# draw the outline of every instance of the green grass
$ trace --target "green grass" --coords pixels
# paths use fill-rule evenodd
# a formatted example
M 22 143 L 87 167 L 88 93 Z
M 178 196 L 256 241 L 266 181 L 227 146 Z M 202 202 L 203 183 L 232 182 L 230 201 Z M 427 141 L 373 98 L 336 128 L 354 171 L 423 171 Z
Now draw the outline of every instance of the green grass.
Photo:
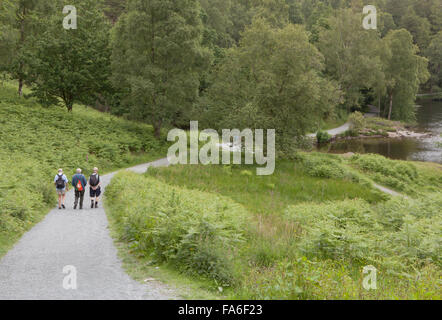
M 140 245 L 140 235 L 158 235 L 157 229 L 171 230 L 161 236 L 162 241 L 188 241 L 186 236 L 176 236 L 176 232 L 169 228 L 169 215 L 191 213 L 194 218 L 208 214 L 213 210 L 197 209 L 189 211 L 180 201 L 176 205 L 175 194 L 199 209 L 216 202 L 215 194 L 231 200 L 231 205 L 239 204 L 246 209 L 251 220 L 245 229 L 245 242 L 236 243 L 233 255 L 225 253 L 226 246 L 214 242 L 210 252 L 226 257 L 231 264 L 227 269 L 220 268 L 232 277 L 231 285 L 224 288 L 222 297 L 216 293 L 219 281 L 196 274 L 194 288 L 207 290 L 212 294 L 206 298 L 223 297 L 235 299 L 440 299 L 440 220 L 441 193 L 428 186 L 412 199 L 392 198 L 380 194 L 372 186 L 373 171 L 378 171 L 403 180 L 414 172 L 411 163 L 377 161 L 372 169 L 363 169 L 354 164 L 357 159 L 346 159 L 340 156 L 314 153 L 309 154 L 301 153 L 292 161 L 278 161 L 274 176 L 256 176 L 254 168 L 245 166 L 175 166 L 150 170 L 144 175 L 123 174 L 111 183 L 131 201 L 113 199 L 109 204 L 113 212 L 124 217 L 117 225 L 119 238 L 132 252 L 128 254 L 128 269 L 138 269 L 140 277 L 152 274 L 152 269 L 145 269 L 152 261 L 151 251 Z M 440 168 L 432 164 L 416 163 L 416 176 L 409 182 L 410 186 L 424 186 L 432 181 L 429 172 Z M 167 263 L 164 268 L 187 280 L 186 264 L 189 258 L 175 250 L 175 245 L 163 249 L 175 259 L 175 255 L 181 256 L 181 263 Z M 362 268 L 370 263 L 378 269 L 378 290 L 366 291 L 362 286 L 363 277 Z M 152 228 L 148 212 L 165 214 Z M 181 234 L 192 234 L 196 231 L 184 223 L 179 226 Z M 195 243 L 195 250 L 205 252 L 207 243 Z M 217 272 L 201 263 L 201 272 Z M 153 265 L 162 266 L 161 262 L 155 261 Z M 154 191 L 159 185 L 161 192 Z M 201 191 L 205 195 L 196 197 Z M 198 255 L 199 259 L 206 255 Z
M 269 176 L 256 176 L 254 167 L 246 166 L 225 166 L 215 165 L 173 166 L 166 169 L 157 169 L 149 170 L 149 175 L 168 183 L 202 191 L 217 193 L 227 196 L 242 204 L 251 212 L 258 214 L 268 215 L 282 212 L 289 205 L 304 202 L 323 202 L 329 200 L 338 200 L 360 198 L 372 202 L 378 201 L 382 198 L 376 190 L 359 184 L 340 179 L 324 179 L 320 177 L 313 177 L 308 174 L 303 164 L 284 160 L 277 161 L 275 173 Z
M 367 118 L 365 119 L 366 125 L 366 129 L 374 131 L 383 132 L 396 132 L 398 127 L 399 129 L 404 128 L 404 123 L 403 123 L 399 121 L 393 121 L 383 118 L 373 117 L 375 118 Z
M 362 155 L 356 155 L 351 158 L 349 163 L 363 174 L 369 177 L 378 183 L 397 191 L 402 192 L 412 197 L 417 197 L 429 192 L 437 192 L 442 190 L 442 166 L 434 163 L 424 163 L 396 160 L 392 160 L 376 154 L 366 154 Z
M 2 178 L 0 182 L 0 256 L 4 255 L 21 236 L 27 230 L 40 220 L 57 201 L 52 181 L 59 168 L 63 168 L 69 179 L 77 167 L 82 168 L 86 175 L 90 173 L 96 165 L 102 174 L 133 165 L 164 157 L 167 150 L 167 143 L 153 139 L 153 131 L 150 126 L 123 120 L 76 104 L 72 113 L 68 113 L 65 108 L 57 107 L 44 108 L 33 100 L 18 97 L 14 83 L 5 82 L 0 88 L 0 174 Z

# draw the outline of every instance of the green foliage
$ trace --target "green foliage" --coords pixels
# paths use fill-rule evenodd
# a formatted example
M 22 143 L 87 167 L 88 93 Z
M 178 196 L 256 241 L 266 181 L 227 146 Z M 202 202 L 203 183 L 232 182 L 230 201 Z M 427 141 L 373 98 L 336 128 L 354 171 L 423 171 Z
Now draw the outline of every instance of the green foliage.
M 428 57 L 430 61 L 429 68 L 431 72 L 430 84 L 430 88 L 433 89 L 442 91 L 442 30 L 436 35 L 434 36 L 425 52 L 426 56 Z
M 166 144 L 154 138 L 152 128 L 147 125 L 132 123 L 79 106 L 71 114 L 59 107 L 51 109 L 41 107 L 32 100 L 19 98 L 12 86 L 0 87 L 0 174 L 2 178 L 0 185 L 0 255 L 26 230 L 39 220 L 55 202 L 55 193 L 53 179 L 59 167 L 63 168 L 68 177 L 79 167 L 88 175 L 96 165 L 103 172 L 160 157 L 166 150 Z
M 33 40 L 33 49 L 27 51 L 26 60 L 30 67 L 28 81 L 32 83 L 32 94 L 44 105 L 57 105 L 61 100 L 70 112 L 74 104 L 78 102 L 91 104 L 109 88 L 110 64 L 109 34 L 110 28 L 106 21 L 95 0 L 76 0 L 69 3 L 77 8 L 78 25 L 76 30 L 65 30 L 62 24 L 64 16 L 62 12 L 63 5 L 59 4 L 49 16 L 42 18 L 46 26 L 44 32 Z
M 317 120 L 332 112 L 340 97 L 339 91 L 333 83 L 321 77 L 323 66 L 323 57 L 309 41 L 307 32 L 302 26 L 288 25 L 280 29 L 273 28 L 266 20 L 257 18 L 245 31 L 238 47 L 230 49 L 226 56 L 213 73 L 212 85 L 201 103 L 205 122 L 212 128 L 272 128 L 276 129 L 277 143 L 282 150 L 293 143 L 293 139 L 304 134 Z
M 440 169 L 436 169 L 433 173 L 433 175 L 425 170 L 419 168 L 411 162 L 399 161 L 388 159 L 382 156 L 373 154 L 366 154 L 364 155 L 356 155 L 351 158 L 351 163 L 379 183 L 399 191 L 403 191 L 413 196 L 418 195 L 425 191 L 437 191 L 442 185 L 442 175 L 438 174 Z
M 331 140 L 332 136 L 326 131 L 319 130 L 316 135 L 316 137 L 318 144 L 323 144 L 329 142 Z
M 433 264 L 441 267 L 441 251 L 439 234 L 441 213 L 439 209 L 442 203 L 441 193 L 429 194 L 423 200 L 415 200 L 393 199 L 373 208 L 365 201 L 357 200 L 351 200 L 320 205 L 303 204 L 289 208 L 286 213 L 286 217 L 299 225 L 303 230 L 303 237 L 299 244 L 299 248 L 304 255 L 323 259 L 346 260 L 361 266 L 371 264 L 391 274 L 402 274 L 413 273 L 414 268 L 419 268 L 427 264 Z
M 349 117 L 350 126 L 350 130 L 357 132 L 360 132 L 365 129 L 366 125 L 366 121 L 363 114 L 359 112 L 354 112 L 356 113 L 352 113 Z
M 185 0 L 181 1 L 163 0 L 148 1 L 144 0 L 129 0 L 126 12 L 120 18 L 114 30 L 113 37 L 113 51 L 112 56 L 113 84 L 123 92 L 122 103 L 129 111 L 134 119 L 141 120 L 151 123 L 154 127 L 156 136 L 159 137 L 162 126 L 172 124 L 186 116 L 186 110 L 190 109 L 196 100 L 199 86 L 199 74 L 208 67 L 210 60 L 210 52 L 201 46 L 203 32 L 199 12 L 200 8 L 197 0 Z
M 281 160 L 276 162 L 276 169 L 273 175 L 267 176 L 258 176 L 254 174 L 255 169 L 245 165 L 220 166 L 216 165 L 175 166 L 149 171 L 148 174 L 166 183 L 185 187 L 206 192 L 216 192 L 229 197 L 245 206 L 251 212 L 266 215 L 270 213 L 282 213 L 287 205 L 310 201 L 321 202 L 328 200 L 342 200 L 346 198 L 361 198 L 371 202 L 378 202 L 384 198 L 371 188 L 371 184 L 357 172 L 349 172 L 351 170 L 338 160 L 328 160 L 328 154 L 321 158 L 321 154 L 313 155 L 304 155 L 300 154 L 295 161 Z M 325 167 L 324 171 L 315 170 L 318 167 Z M 252 175 L 246 172 L 252 171 Z M 334 174 L 328 172 L 340 172 Z
M 438 280 L 441 266 L 440 237 L 441 194 L 437 191 L 415 199 L 393 198 L 385 202 L 383 197 L 369 199 L 365 184 L 370 185 L 370 179 L 353 168 L 353 160 L 336 155 L 313 153 L 298 153 L 294 161 L 278 161 L 274 175 L 263 177 L 247 174 L 247 166 L 174 166 L 149 170 L 144 177 L 127 173 L 117 176 L 107 194 L 111 208 L 120 235 L 131 244 L 135 254 L 144 256 L 143 261 L 149 258 L 154 265 L 167 261 L 176 268 L 189 274 L 216 279 L 217 283 L 229 283 L 232 289 L 225 291 L 232 298 L 243 299 L 440 299 Z M 235 232 L 243 232 L 241 237 L 244 241 L 233 241 L 228 245 L 212 246 L 212 239 L 204 242 L 192 242 L 195 250 L 178 254 L 185 246 L 182 241 L 191 229 L 199 234 L 200 214 L 209 225 L 216 218 L 202 214 L 201 208 L 213 207 L 221 199 L 232 205 L 237 201 L 248 210 L 237 214 L 235 207 L 229 210 L 236 216 L 228 218 L 232 225 L 242 224 Z M 370 263 L 377 268 L 378 290 L 366 291 L 361 284 L 363 277 L 362 268 Z M 423 164 L 415 166 L 419 176 L 413 183 L 427 180 L 427 173 L 434 170 Z M 398 165 L 397 170 L 413 175 L 401 162 L 389 160 Z M 329 202 L 332 188 L 340 194 Z M 227 232 L 225 241 L 238 238 Z M 236 217 L 244 217 L 247 223 L 237 222 Z M 348 185 L 357 187 L 349 193 Z M 224 257 L 225 264 L 220 264 L 219 257 Z M 356 195 L 356 188 L 365 192 Z M 307 174 L 321 177 L 308 178 Z M 219 210 L 211 210 L 217 216 Z
M 341 85 L 345 98 L 344 104 L 349 111 L 351 107 L 360 107 L 361 94 L 361 90 L 365 88 L 373 88 L 377 82 L 382 82 L 383 78 L 380 60 L 378 56 L 379 37 L 376 32 L 368 32 L 361 27 L 362 15 L 362 11 L 356 13 L 350 9 L 338 10 L 336 14 L 329 17 L 326 24 L 319 33 L 318 48 L 325 57 L 327 73 Z
M 415 101 L 419 86 L 427 81 L 429 77 L 427 68 L 428 60 L 417 55 L 419 48 L 413 44 L 412 35 L 405 29 L 390 31 L 383 40 L 386 50 L 386 56 L 383 60 L 386 84 L 389 100 L 388 119 L 393 119 L 409 121 L 415 119 Z
M 245 239 L 245 234 L 248 228 L 248 214 L 243 207 L 226 198 L 206 193 L 170 186 L 150 177 L 145 177 L 131 173 L 124 173 L 116 176 L 105 192 L 112 209 L 112 213 L 119 224 L 120 234 L 123 239 L 132 243 L 132 248 L 141 254 L 149 256 L 158 261 L 166 261 L 182 271 L 191 274 L 209 278 L 216 281 L 220 286 L 228 286 L 233 284 L 236 279 L 233 263 L 238 257 L 238 251 Z

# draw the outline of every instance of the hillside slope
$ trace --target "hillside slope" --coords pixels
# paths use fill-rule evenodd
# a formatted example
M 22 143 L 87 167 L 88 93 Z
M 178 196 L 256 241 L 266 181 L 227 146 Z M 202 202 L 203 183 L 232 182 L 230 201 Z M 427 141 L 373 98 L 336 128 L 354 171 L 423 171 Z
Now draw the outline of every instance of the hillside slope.
M 155 139 L 150 126 L 121 119 L 81 106 L 75 106 L 73 113 L 68 113 L 65 108 L 58 107 L 44 108 L 31 99 L 18 98 L 14 86 L 7 83 L 0 87 L 0 174 L 1 178 L 0 183 L 0 257 L 4 254 L 17 239 L 46 213 L 57 202 L 52 180 L 58 168 L 63 168 L 69 179 L 77 167 L 82 168 L 85 174 L 89 174 L 94 166 L 99 167 L 101 173 L 144 162 L 164 156 L 166 144 Z

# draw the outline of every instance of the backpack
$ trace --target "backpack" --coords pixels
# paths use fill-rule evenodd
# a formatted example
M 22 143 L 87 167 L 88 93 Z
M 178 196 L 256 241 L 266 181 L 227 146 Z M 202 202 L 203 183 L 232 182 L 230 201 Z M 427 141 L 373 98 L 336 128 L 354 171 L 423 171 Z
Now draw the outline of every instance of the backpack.
M 64 189 L 65 187 L 65 182 L 63 178 L 63 175 L 58 175 L 58 177 L 56 181 L 56 188 L 59 189 Z
M 91 174 L 89 181 L 90 181 L 90 185 L 94 187 L 98 185 L 99 183 L 99 178 L 98 174 L 93 174 L 92 176 Z
M 78 191 L 83 191 L 83 187 L 81 183 L 81 181 L 79 178 L 76 188 Z

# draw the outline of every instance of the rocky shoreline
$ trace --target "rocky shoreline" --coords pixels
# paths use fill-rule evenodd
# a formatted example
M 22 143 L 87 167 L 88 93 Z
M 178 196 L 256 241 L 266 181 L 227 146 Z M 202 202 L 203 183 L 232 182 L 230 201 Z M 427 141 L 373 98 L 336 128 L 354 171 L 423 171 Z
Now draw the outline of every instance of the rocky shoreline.
M 418 139 L 431 137 L 434 136 L 434 133 L 428 132 L 418 132 L 410 130 L 398 130 L 394 132 L 384 132 L 381 134 L 374 134 L 362 133 L 355 136 L 338 135 L 331 137 L 330 142 L 350 140 L 365 139 L 395 139 L 410 138 L 414 138 Z

